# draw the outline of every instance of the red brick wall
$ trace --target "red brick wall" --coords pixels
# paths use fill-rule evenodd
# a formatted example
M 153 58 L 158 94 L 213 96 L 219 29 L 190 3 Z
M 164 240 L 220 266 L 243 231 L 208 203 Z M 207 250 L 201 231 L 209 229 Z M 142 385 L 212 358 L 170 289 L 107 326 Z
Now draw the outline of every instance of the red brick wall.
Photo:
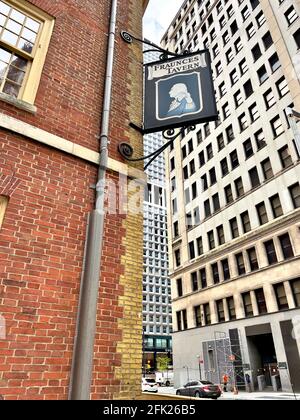
M 7 340 L 0 340 L 0 399 L 66 399 L 68 395 L 71 364 L 85 239 L 87 214 L 94 206 L 94 190 L 89 187 L 96 182 L 96 166 L 4 130 L 0 128 L 0 194 L 8 195 L 10 199 L 0 236 L 0 315 L 4 316 L 7 324 Z M 100 130 L 110 0 L 104 0 L 50 0 L 32 0 L 31 2 L 55 17 L 56 21 L 36 101 L 37 115 L 32 115 L 0 101 L 0 112 L 97 151 L 99 147 L 97 138 Z M 123 310 L 118 304 L 118 298 L 124 291 L 120 283 L 120 276 L 124 271 L 120 261 L 125 252 L 122 242 L 125 235 L 124 216 L 108 215 L 106 221 L 98 311 L 93 390 L 93 398 L 110 398 L 117 394 L 121 383 L 115 379 L 114 368 L 121 365 L 121 356 L 115 353 L 117 344 L 122 338 L 122 333 L 118 328 L 118 321 L 123 315 Z M 112 108 L 110 156 L 118 160 L 117 144 L 128 138 L 130 79 L 132 62 L 131 48 L 117 37 L 116 67 L 114 75 L 114 94 Z M 139 2 L 119 0 L 118 31 L 130 28 L 130 14 Z M 141 20 L 134 29 L 136 36 L 140 31 Z M 117 175 L 108 174 L 109 178 L 116 179 Z
M 0 396 L 24 398 L 66 398 L 72 353 L 85 235 L 87 212 L 91 209 L 95 193 L 89 187 L 96 175 L 96 169 L 73 158 L 13 135 L 1 132 L 0 163 L 3 175 L 12 175 L 20 183 L 11 194 L 8 209 L 0 235 L 0 313 L 6 319 L 7 335 L 6 340 L 0 342 Z M 7 191 L 4 184 L 0 194 Z

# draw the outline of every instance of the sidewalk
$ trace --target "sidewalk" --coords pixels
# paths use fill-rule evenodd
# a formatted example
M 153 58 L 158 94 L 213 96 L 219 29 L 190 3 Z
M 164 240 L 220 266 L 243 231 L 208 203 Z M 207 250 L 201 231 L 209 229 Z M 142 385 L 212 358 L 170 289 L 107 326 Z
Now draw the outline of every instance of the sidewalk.
M 223 393 L 219 400 L 296 400 L 300 401 L 300 394 L 295 395 L 291 393 L 277 392 L 252 392 L 250 393 L 241 391 L 236 395 L 235 395 L 231 392 Z
M 234 395 L 233 392 L 222 393 L 222 396 L 217 401 L 236 400 L 295 400 L 300 401 L 300 393 L 296 394 L 296 399 L 294 393 L 276 392 L 271 392 L 267 391 L 263 392 L 253 392 L 249 393 L 244 391 L 239 391 L 238 395 Z M 176 389 L 169 387 L 161 387 L 159 390 L 159 394 L 170 395 L 176 395 Z

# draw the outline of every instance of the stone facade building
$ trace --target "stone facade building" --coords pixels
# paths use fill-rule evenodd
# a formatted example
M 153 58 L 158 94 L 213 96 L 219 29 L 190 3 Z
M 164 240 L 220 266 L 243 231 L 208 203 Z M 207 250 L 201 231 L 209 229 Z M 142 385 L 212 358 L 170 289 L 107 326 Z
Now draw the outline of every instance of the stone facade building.
M 299 152 L 294 141 L 296 132 L 292 130 L 286 111 L 288 107 L 300 112 L 300 78 L 299 59 L 300 37 L 300 7 L 298 1 L 286 0 L 273 1 L 257 0 L 228 1 L 188 0 L 183 5 L 163 38 L 162 45 L 177 53 L 209 48 L 211 55 L 219 118 L 218 122 L 199 125 L 195 131 L 187 131 L 185 136 L 167 155 L 167 169 L 170 179 L 168 194 L 170 267 L 172 283 L 173 315 L 173 341 L 175 386 L 200 377 L 220 383 L 223 374 L 228 372 L 232 382 L 244 387 L 246 374 L 250 375 L 253 387 L 281 386 L 284 391 L 300 390 L 300 346 L 299 327 L 300 305 L 300 185 Z
M 83 268 L 88 215 L 95 205 L 95 187 L 100 157 L 99 137 L 103 111 L 109 27 L 112 1 L 106 0 L 71 1 L 55 0 L 2 0 L 0 4 L 0 274 L 0 397 L 6 399 L 67 399 L 71 392 L 75 332 Z M 142 17 L 148 1 L 123 1 L 117 1 L 117 11 L 109 136 L 108 161 L 106 177 L 110 198 L 104 228 L 95 340 L 93 351 L 92 387 L 89 397 L 93 399 L 134 399 L 139 395 L 141 387 L 142 343 L 142 279 L 143 212 L 123 211 L 122 198 L 132 178 L 136 180 L 127 197 L 143 188 L 145 178 L 142 165 L 130 165 L 122 159 L 118 151 L 120 141 L 129 141 L 139 155 L 143 152 L 142 135 L 129 127 L 130 121 L 141 125 L 142 107 L 142 50 L 139 44 L 127 45 L 119 36 L 120 31 L 125 30 L 140 38 L 142 34 Z

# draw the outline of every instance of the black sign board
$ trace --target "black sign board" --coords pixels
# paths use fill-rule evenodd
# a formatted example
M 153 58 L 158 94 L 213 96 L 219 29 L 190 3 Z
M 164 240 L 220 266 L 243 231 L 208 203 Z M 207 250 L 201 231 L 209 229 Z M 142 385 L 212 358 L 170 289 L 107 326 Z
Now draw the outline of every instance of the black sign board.
M 160 131 L 170 128 L 175 128 L 217 120 L 218 116 L 216 105 L 212 75 L 210 55 L 207 49 L 201 52 L 187 54 L 179 57 L 152 63 L 145 65 L 145 84 L 144 107 L 144 132 L 148 133 Z

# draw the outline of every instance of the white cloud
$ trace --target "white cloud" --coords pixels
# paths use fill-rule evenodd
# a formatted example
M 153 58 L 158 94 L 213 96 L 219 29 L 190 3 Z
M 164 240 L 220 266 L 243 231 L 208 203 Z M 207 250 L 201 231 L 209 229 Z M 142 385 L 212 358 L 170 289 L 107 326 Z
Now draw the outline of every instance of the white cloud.
M 160 41 L 168 27 L 177 13 L 184 0 L 150 0 L 144 18 L 143 22 L 144 26 L 144 37 L 153 42 L 159 45 Z

